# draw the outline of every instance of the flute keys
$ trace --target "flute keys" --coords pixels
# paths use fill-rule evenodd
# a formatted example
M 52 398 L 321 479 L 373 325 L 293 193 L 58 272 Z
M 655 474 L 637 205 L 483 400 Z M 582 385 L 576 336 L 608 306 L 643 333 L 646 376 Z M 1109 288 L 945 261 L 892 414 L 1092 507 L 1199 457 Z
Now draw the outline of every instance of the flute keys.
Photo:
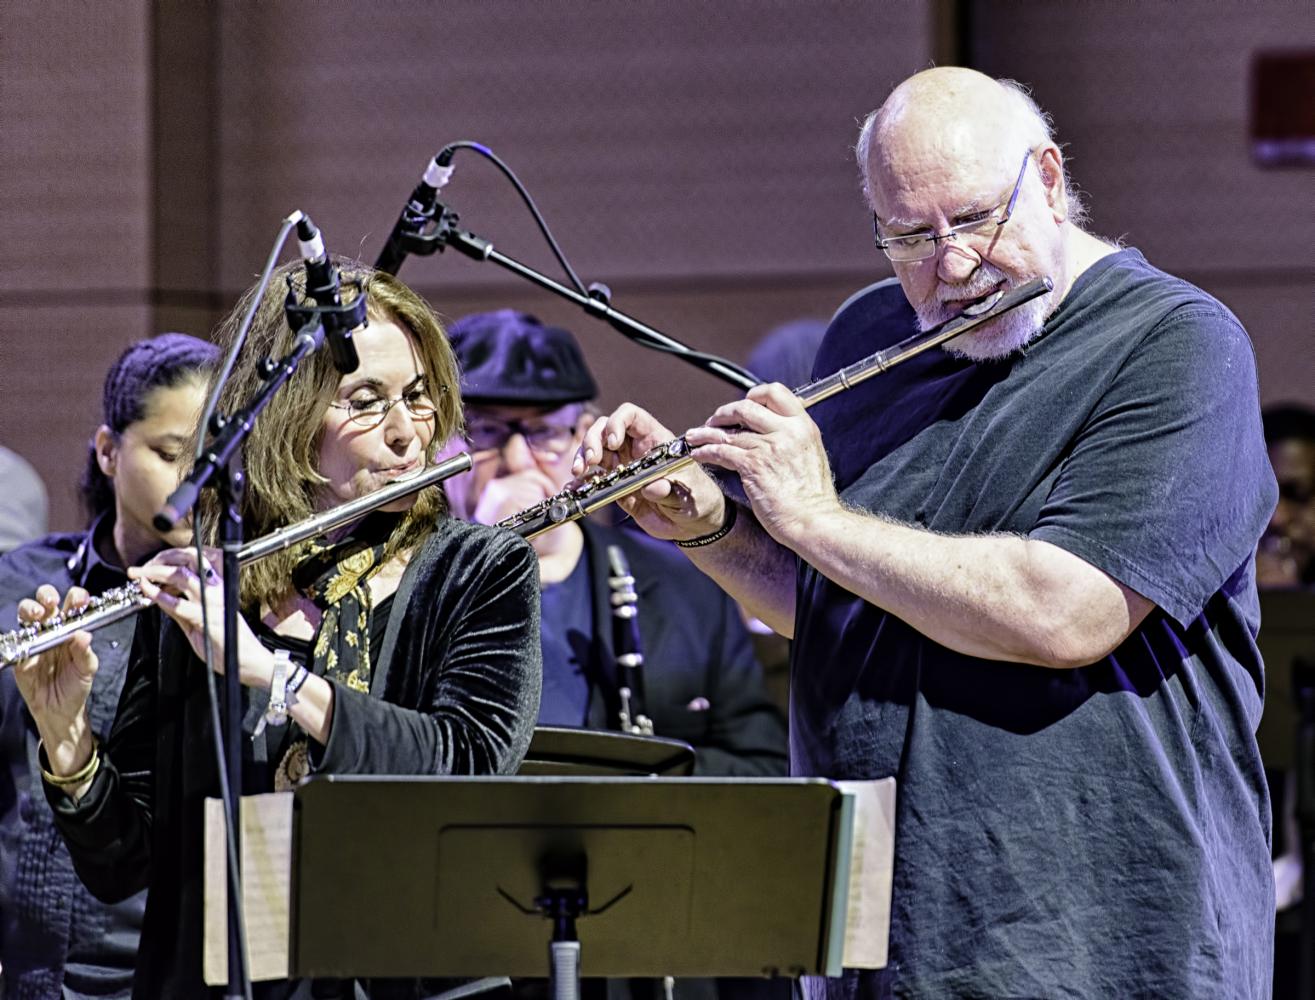
M 80 629 L 92 630 L 149 606 L 150 602 L 143 594 L 139 584 L 133 582 L 124 586 L 116 587 L 90 599 L 84 607 L 66 613 L 56 613 L 43 622 L 23 625 L 9 632 L 0 634 L 0 667 L 12 666 L 30 656 L 60 644 Z

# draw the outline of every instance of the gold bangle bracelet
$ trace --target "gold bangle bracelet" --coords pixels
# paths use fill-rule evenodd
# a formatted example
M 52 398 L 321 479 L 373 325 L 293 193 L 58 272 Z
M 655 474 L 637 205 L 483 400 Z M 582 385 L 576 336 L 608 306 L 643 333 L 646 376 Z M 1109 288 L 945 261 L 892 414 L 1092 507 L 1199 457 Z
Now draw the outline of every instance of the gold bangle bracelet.
M 75 787 L 93 778 L 98 771 L 100 763 L 99 746 L 96 738 L 93 734 L 92 739 L 93 747 L 91 757 L 87 763 L 77 771 L 72 774 L 65 776 L 55 775 L 42 765 L 41 772 L 44 781 L 54 786 L 62 788 Z M 40 755 L 49 759 L 44 747 L 40 746 Z

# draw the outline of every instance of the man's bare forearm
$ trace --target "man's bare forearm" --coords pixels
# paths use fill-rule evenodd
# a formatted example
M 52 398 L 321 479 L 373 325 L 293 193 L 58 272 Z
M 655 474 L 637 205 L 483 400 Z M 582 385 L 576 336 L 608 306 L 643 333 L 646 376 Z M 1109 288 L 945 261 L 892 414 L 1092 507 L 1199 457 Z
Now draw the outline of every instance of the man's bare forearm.
M 707 546 L 683 549 L 691 561 L 754 616 L 780 635 L 792 638 L 795 613 L 797 559 L 793 552 L 776 542 L 763 530 L 748 507 L 741 506 L 733 529 L 727 536 Z
M 972 656 L 1069 669 L 1089 664 L 1111 652 L 1141 623 L 1153 604 L 1076 556 L 1046 542 L 1013 535 L 950 536 L 853 510 L 840 509 L 810 521 L 799 545 L 800 554 L 823 575 L 855 595 L 895 615 L 926 636 L 947 647 Z

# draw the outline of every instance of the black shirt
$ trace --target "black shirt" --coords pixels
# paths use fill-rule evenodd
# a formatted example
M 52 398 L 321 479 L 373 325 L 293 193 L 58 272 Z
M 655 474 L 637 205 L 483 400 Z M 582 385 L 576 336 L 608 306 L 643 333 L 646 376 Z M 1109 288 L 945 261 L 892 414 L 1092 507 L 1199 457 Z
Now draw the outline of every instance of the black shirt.
M 1242 327 L 1219 303 L 1125 250 L 1102 259 L 1080 277 L 1037 341 L 1011 360 L 979 364 L 939 356 L 868 391 L 886 397 L 866 411 L 862 441 L 867 467 L 842 491 L 845 503 L 942 533 L 1011 533 L 1063 547 L 1154 602 L 1157 608 L 1114 654 L 1085 669 L 1057 670 L 969 657 L 945 648 L 801 565 L 793 663 L 791 748 L 794 773 L 845 778 L 898 777 L 896 854 L 890 966 L 831 985 L 840 994 L 915 996 L 1173 997 L 1268 996 L 1273 897 L 1269 860 L 1269 808 L 1254 733 L 1261 711 L 1262 668 L 1254 640 L 1259 623 L 1251 554 L 1276 500 L 1260 429 L 1253 351 Z M 850 412 L 847 442 L 860 421 Z
M 593 650 L 593 604 L 589 566 L 582 554 L 572 571 L 565 579 L 542 588 L 543 685 L 538 724 L 580 727 L 586 723 L 591 689 L 591 679 L 588 668 Z
M 369 693 L 334 683 L 333 721 L 327 741 L 319 751 L 315 769 L 326 774 L 512 774 L 525 755 L 538 705 L 541 666 L 537 564 L 530 546 L 512 533 L 442 518 L 411 560 L 395 596 L 381 652 L 373 667 Z M 122 898 L 149 883 L 151 888 L 132 991 L 139 999 L 210 997 L 202 982 L 203 801 L 217 792 L 205 669 L 176 627 L 151 610 L 141 617 L 119 710 L 95 779 L 76 803 L 52 787 L 45 791 L 80 877 L 100 899 Z M 268 727 L 258 739 L 243 738 L 244 793 L 270 791 L 265 762 L 276 759 Z M 422 988 L 416 981 L 374 981 L 371 997 L 419 997 Z M 263 707 L 263 691 L 252 691 L 243 731 L 247 735 Z M 288 983 L 257 984 L 256 996 L 286 996 Z
M 72 1000 L 83 997 L 126 997 L 129 992 L 145 904 L 144 892 L 109 906 L 97 900 L 79 882 L 46 800 L 39 771 L 35 725 L 18 692 L 11 671 L 0 671 L 0 752 L 5 760 L 0 772 L 0 967 L 1 994 L 10 1000 Z M 100 558 L 99 551 L 112 551 L 113 516 L 105 516 L 86 532 L 50 535 L 0 556 L 0 631 L 16 627 L 16 604 L 47 582 L 62 594 L 75 584 L 96 595 L 128 582 L 123 569 Z M 94 730 L 103 740 L 109 732 L 123 685 L 137 619 L 132 615 L 95 631 L 92 646 L 100 662 L 87 707 Z

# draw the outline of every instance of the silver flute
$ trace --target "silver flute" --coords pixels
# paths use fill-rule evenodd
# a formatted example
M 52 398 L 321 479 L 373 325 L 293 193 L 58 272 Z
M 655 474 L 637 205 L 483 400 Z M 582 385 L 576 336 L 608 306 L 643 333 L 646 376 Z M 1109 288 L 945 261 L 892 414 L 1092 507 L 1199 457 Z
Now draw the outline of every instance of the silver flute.
M 654 448 L 636 460 L 588 479 L 496 523 L 529 539 L 565 523 L 579 519 L 642 488 L 650 482 L 669 475 L 694 461 L 684 435 Z M 806 409 L 910 359 L 1052 290 L 1053 284 L 1048 277 L 1037 277 L 1015 288 L 997 293 L 943 324 L 884 349 L 794 391 Z
M 376 491 L 270 533 L 242 546 L 238 554 L 239 565 L 246 565 L 347 524 L 380 507 L 473 468 L 471 455 L 463 451 L 406 479 L 400 479 Z M 133 581 L 95 596 L 81 609 L 0 634 L 0 669 L 12 666 L 29 657 L 61 644 L 78 631 L 93 631 L 141 611 L 153 603 L 144 596 L 139 583 Z

